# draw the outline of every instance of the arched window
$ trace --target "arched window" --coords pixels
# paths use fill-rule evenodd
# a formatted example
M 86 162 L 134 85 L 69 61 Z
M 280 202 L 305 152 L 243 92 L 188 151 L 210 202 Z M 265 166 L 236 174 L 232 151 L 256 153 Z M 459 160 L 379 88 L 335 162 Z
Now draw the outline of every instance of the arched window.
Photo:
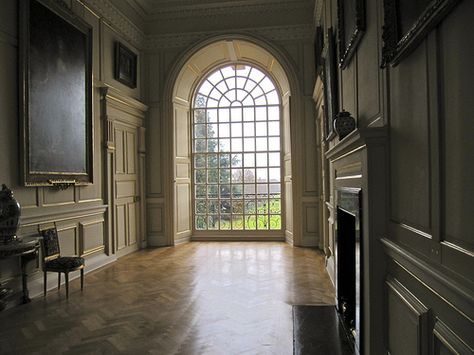
M 225 66 L 210 73 L 201 83 L 196 92 L 192 109 L 193 115 L 193 151 L 194 227 L 196 231 L 223 230 L 250 231 L 282 230 L 282 204 L 280 114 L 280 94 L 270 78 L 260 70 L 250 65 L 237 64 Z

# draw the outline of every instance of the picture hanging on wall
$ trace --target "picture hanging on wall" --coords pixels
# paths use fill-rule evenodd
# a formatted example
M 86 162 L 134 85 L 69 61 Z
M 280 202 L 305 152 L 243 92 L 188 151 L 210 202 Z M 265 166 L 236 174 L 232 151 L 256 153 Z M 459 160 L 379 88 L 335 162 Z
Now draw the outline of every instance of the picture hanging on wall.
M 384 0 L 384 17 L 383 36 L 384 44 L 382 50 L 382 68 L 389 64 L 395 66 L 414 49 L 418 46 L 425 37 L 454 7 L 461 0 Z
M 333 123 L 335 115 L 338 113 L 338 100 L 337 77 L 337 64 L 334 35 L 332 27 L 327 29 L 325 47 L 323 51 L 323 65 L 324 101 L 326 139 L 331 139 L 334 135 Z
M 51 0 L 20 0 L 20 69 L 21 155 L 22 183 L 27 186 L 47 185 L 52 186 L 67 187 L 72 185 L 92 183 L 93 151 L 92 103 L 91 99 L 92 91 L 92 28 L 68 8 L 64 3 Z
M 116 42 L 115 49 L 115 79 L 125 85 L 131 88 L 136 88 L 137 84 L 137 55 L 131 50 L 119 42 Z
M 365 4 L 365 0 L 338 0 L 337 5 L 338 41 L 339 47 L 339 66 L 344 69 L 349 63 L 366 29 Z

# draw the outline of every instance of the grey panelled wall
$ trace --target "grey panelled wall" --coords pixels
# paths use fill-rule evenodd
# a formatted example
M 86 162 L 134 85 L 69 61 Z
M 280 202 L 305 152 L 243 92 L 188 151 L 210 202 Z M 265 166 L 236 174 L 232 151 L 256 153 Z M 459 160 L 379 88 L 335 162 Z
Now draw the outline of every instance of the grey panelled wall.
M 379 333 L 379 339 L 371 338 L 365 349 L 365 354 L 470 354 L 474 352 L 474 243 L 473 236 L 474 162 L 472 134 L 474 130 L 474 102 L 472 98 L 474 71 L 474 33 L 472 23 L 474 1 L 461 0 L 398 65 L 381 69 L 382 29 L 384 22 L 384 5 L 392 1 L 365 0 L 367 28 L 347 68 L 338 70 L 339 104 L 356 118 L 359 127 L 387 126 L 389 134 L 389 142 L 387 192 L 389 197 L 386 233 L 377 236 L 378 244 L 383 246 L 384 260 L 377 266 L 384 276 L 384 285 L 377 285 L 377 295 L 384 302 L 372 311 L 382 314 L 378 327 L 386 331 Z M 328 271 L 334 277 L 334 265 L 332 256 L 334 212 L 334 190 L 337 185 L 332 167 L 328 167 L 323 176 L 330 176 L 324 195 L 328 208 L 324 215 L 329 228 L 323 229 L 325 249 L 328 256 Z M 316 1 L 316 21 L 318 25 L 337 28 L 337 1 Z M 317 85 L 314 92 L 319 122 L 324 118 L 321 106 L 322 88 Z M 331 140 L 320 139 L 323 150 L 334 149 L 342 145 L 336 137 Z M 363 270 L 367 281 L 373 270 Z
M 132 90 L 113 79 L 114 44 L 118 39 L 139 55 L 139 70 L 141 66 L 140 41 L 136 38 L 127 38 L 117 32 L 115 27 L 101 15 L 91 10 L 78 1 L 66 1 L 65 4 L 78 16 L 82 18 L 93 28 L 93 81 L 94 169 L 93 184 L 82 187 L 74 187 L 63 191 L 59 191 L 46 187 L 24 187 L 20 185 L 18 157 L 19 142 L 18 135 L 19 110 L 18 105 L 18 1 L 6 0 L 1 3 L 0 20 L 0 115 L 1 128 L 0 133 L 0 160 L 2 164 L 0 171 L 0 182 L 9 186 L 22 207 L 20 236 L 36 234 L 38 225 L 48 222 L 57 221 L 62 252 L 71 255 L 81 255 L 86 257 L 86 272 L 117 259 L 112 245 L 109 208 L 106 196 L 110 185 L 104 182 L 104 176 L 111 162 L 106 159 L 103 137 L 104 128 L 101 112 L 100 87 L 107 86 L 114 87 L 127 97 L 139 100 L 142 98 L 142 81 L 138 77 L 138 87 Z M 0 283 L 8 280 L 13 285 L 19 286 L 19 269 L 16 260 L 1 260 L 0 265 Z M 31 264 L 30 277 L 30 293 L 33 297 L 42 291 L 42 279 L 38 278 L 37 270 Z M 57 282 L 51 278 L 51 288 Z M 138 222 L 143 224 L 143 219 L 137 217 Z

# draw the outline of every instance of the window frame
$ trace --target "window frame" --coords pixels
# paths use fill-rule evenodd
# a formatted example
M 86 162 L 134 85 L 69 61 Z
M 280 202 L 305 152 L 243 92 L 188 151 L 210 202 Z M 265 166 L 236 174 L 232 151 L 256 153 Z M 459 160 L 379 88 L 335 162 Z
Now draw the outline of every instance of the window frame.
M 285 189 L 283 165 L 284 161 L 284 141 L 282 105 L 282 94 L 276 80 L 264 69 L 254 63 L 240 62 L 235 63 L 228 63 L 214 67 L 209 70 L 200 78 L 192 92 L 190 108 L 191 137 L 191 187 L 192 195 L 191 199 L 192 209 L 192 226 L 193 234 L 198 236 L 207 235 L 217 236 L 234 235 L 254 236 L 259 237 L 269 236 L 282 237 L 286 228 L 285 219 Z M 274 89 L 267 92 L 275 91 L 278 99 L 278 104 L 270 104 L 258 105 L 254 103 L 250 106 L 238 106 L 241 107 L 251 107 L 255 110 L 258 106 L 267 108 L 267 117 L 263 122 L 278 122 L 279 134 L 279 150 L 277 151 L 279 155 L 279 164 L 280 174 L 279 178 L 280 192 L 280 214 L 271 214 L 269 207 L 266 213 L 261 215 L 268 216 L 268 223 L 270 224 L 270 216 L 275 215 L 279 215 L 281 223 L 280 229 L 271 229 L 269 224 L 268 229 L 258 229 L 257 225 L 252 229 L 245 229 L 245 217 L 253 214 L 245 214 L 245 203 L 242 209 L 242 214 L 237 214 L 229 213 L 230 221 L 234 215 L 242 216 L 243 220 L 242 229 L 233 229 L 232 223 L 230 223 L 230 229 L 210 229 L 197 229 L 196 224 L 197 216 L 203 214 L 198 214 L 196 210 L 196 200 L 200 200 L 196 197 L 196 171 L 202 169 L 196 169 L 195 164 L 195 155 L 200 153 L 195 151 L 195 122 L 194 113 L 196 110 L 219 109 L 219 106 L 213 107 L 205 106 L 201 108 L 195 105 L 195 101 L 199 94 L 199 90 L 203 84 L 208 78 L 219 70 L 231 66 L 244 65 L 258 70 L 265 76 L 257 83 L 261 83 L 265 78 L 269 79 Z M 268 107 L 278 107 L 278 120 L 268 121 Z M 251 153 L 256 154 L 260 152 L 256 148 L 251 151 L 245 151 L 245 149 L 235 154 L 240 154 Z M 216 199 L 218 203 L 218 210 L 216 214 L 221 219 L 219 190 Z M 267 155 L 275 151 L 271 151 L 267 144 L 267 150 L 261 151 Z M 271 168 L 268 161 L 264 167 L 267 171 Z M 269 190 L 272 182 L 268 181 L 265 184 Z M 208 223 L 208 216 L 213 215 L 206 211 L 206 223 Z M 230 193 L 229 199 L 232 209 L 232 193 Z M 203 200 L 208 204 L 209 198 L 207 195 Z M 207 160 L 206 160 L 204 171 L 208 171 Z M 208 152 L 206 147 L 206 151 L 202 154 L 213 154 L 213 152 Z M 203 186 L 211 186 L 207 180 Z M 264 136 L 268 141 L 269 135 L 267 129 L 267 134 Z M 243 180 L 241 186 L 245 191 L 245 185 Z M 246 136 L 242 128 L 242 139 Z M 214 87 L 218 86 L 221 81 L 212 85 Z M 256 117 L 250 122 L 257 123 Z M 232 105 L 228 105 L 223 107 L 230 109 Z M 257 190 L 257 182 L 252 183 Z M 243 116 L 240 122 L 245 123 Z M 267 195 L 267 203 L 269 203 L 269 195 Z M 232 123 L 230 116 L 228 124 Z M 253 138 L 257 138 L 256 133 L 254 133 Z M 254 213 L 253 216 L 258 216 L 258 213 Z M 219 181 L 216 186 L 221 186 Z M 257 196 L 252 200 L 257 201 Z M 242 171 L 244 171 L 244 165 L 242 165 Z M 232 183 L 228 184 L 232 189 Z M 245 201 L 244 195 L 241 201 Z M 231 154 L 231 150 L 229 150 L 229 155 Z M 208 94 L 212 92 L 212 88 Z

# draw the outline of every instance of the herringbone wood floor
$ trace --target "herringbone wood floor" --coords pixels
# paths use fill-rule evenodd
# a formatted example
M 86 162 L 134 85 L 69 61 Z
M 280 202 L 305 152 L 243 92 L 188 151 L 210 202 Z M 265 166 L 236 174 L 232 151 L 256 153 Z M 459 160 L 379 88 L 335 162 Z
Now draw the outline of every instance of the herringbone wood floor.
M 46 298 L 36 298 L 32 303 L 0 313 L 0 354 L 25 354 L 33 353 L 42 354 L 187 354 L 292 354 L 292 304 L 317 304 L 333 302 L 334 292 L 326 273 L 322 254 L 311 249 L 293 248 L 283 243 L 240 243 L 194 242 L 176 247 L 144 250 L 125 257 L 110 266 L 86 275 L 84 293 L 80 292 L 78 280 L 72 281 L 69 300 L 65 299 L 64 289 L 59 293 L 51 290 Z

